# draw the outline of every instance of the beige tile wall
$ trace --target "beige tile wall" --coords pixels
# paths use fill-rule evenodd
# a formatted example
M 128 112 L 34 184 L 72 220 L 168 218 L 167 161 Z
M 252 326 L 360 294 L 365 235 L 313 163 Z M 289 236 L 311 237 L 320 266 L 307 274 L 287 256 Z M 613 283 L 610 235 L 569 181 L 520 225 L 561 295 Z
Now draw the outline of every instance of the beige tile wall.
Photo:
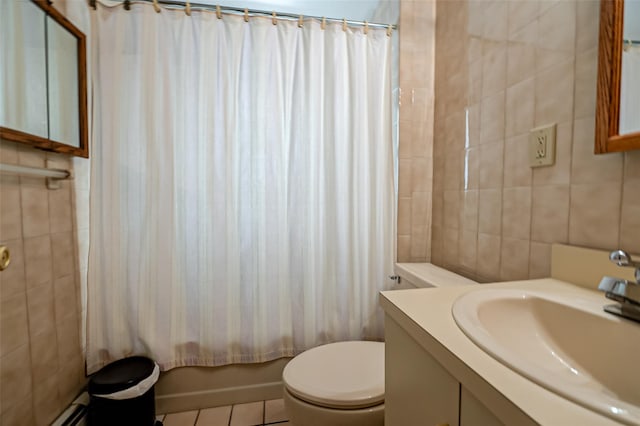
M 80 344 L 80 330 L 77 247 L 74 231 L 74 201 L 70 182 L 65 181 L 59 190 L 47 190 L 44 179 L 0 175 L 0 243 L 10 248 L 12 259 L 10 267 L 0 274 L 0 425 L 49 425 L 79 392 L 84 384 L 84 365 Z M 71 162 L 67 156 L 45 153 L 32 148 L 0 140 L 0 162 L 44 168 L 46 158 L 54 162 L 53 167 L 71 169 Z
M 397 259 L 401 262 L 424 262 L 430 259 L 430 246 L 432 185 L 433 97 L 434 72 L 433 65 L 435 45 L 434 41 L 435 25 L 435 3 L 422 1 L 403 1 L 400 5 L 400 106 L 399 181 Z
M 512 280 L 549 276 L 551 243 L 557 242 L 594 248 L 613 249 L 618 247 L 640 253 L 640 151 L 594 156 L 593 151 L 596 90 L 599 0 L 539 0 L 525 1 L 437 0 L 435 80 L 435 112 L 433 158 L 433 201 L 431 242 L 432 262 L 480 281 Z M 552 167 L 532 169 L 528 166 L 528 130 L 548 123 L 557 123 L 556 163 Z

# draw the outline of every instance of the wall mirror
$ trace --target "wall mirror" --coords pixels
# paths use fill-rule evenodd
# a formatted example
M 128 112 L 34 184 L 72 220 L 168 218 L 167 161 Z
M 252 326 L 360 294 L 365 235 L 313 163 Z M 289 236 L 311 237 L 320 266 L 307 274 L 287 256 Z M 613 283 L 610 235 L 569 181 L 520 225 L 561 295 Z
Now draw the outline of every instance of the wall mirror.
M 88 157 L 86 86 L 86 43 L 84 34 L 45 0 L 0 1 L 0 138 L 30 145 L 42 149 L 84 157 Z
M 598 69 L 595 153 L 615 152 L 640 149 L 640 0 L 601 0 Z

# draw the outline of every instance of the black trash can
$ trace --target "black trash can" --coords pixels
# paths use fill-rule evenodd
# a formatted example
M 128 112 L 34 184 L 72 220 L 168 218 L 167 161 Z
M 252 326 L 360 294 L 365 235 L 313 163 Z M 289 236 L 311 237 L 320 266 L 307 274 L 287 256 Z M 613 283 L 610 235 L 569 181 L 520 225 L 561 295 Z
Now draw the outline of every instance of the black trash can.
M 88 421 L 88 426 L 152 426 L 156 425 L 154 387 L 159 375 L 159 368 L 153 360 L 145 357 L 137 356 L 119 360 L 104 367 L 89 379 L 88 390 L 90 398 Z

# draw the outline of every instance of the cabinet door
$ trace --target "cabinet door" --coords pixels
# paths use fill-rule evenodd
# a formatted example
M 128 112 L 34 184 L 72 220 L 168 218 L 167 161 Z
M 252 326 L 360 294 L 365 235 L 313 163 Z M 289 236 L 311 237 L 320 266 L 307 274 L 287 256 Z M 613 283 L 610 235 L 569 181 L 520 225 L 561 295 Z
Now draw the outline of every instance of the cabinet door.
M 477 399 L 463 386 L 461 386 L 460 407 L 460 426 L 499 426 L 504 424 Z
M 414 426 L 458 425 L 459 391 L 459 383 L 430 355 L 397 324 L 388 314 L 385 321 L 385 425 L 390 426 Z
M 48 138 L 46 62 L 45 12 L 30 1 L 0 1 L 0 126 L 35 135 L 42 138 Z

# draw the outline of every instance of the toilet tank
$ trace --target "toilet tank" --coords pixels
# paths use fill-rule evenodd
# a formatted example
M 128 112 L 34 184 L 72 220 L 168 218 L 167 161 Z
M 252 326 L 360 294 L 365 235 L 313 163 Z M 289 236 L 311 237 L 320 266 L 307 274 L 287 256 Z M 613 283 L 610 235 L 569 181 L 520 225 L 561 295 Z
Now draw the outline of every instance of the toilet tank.
M 400 277 L 400 284 L 392 289 L 396 290 L 418 288 L 458 286 L 467 285 L 478 284 L 477 282 L 437 266 L 430 263 L 396 263 L 395 268 L 396 275 Z

